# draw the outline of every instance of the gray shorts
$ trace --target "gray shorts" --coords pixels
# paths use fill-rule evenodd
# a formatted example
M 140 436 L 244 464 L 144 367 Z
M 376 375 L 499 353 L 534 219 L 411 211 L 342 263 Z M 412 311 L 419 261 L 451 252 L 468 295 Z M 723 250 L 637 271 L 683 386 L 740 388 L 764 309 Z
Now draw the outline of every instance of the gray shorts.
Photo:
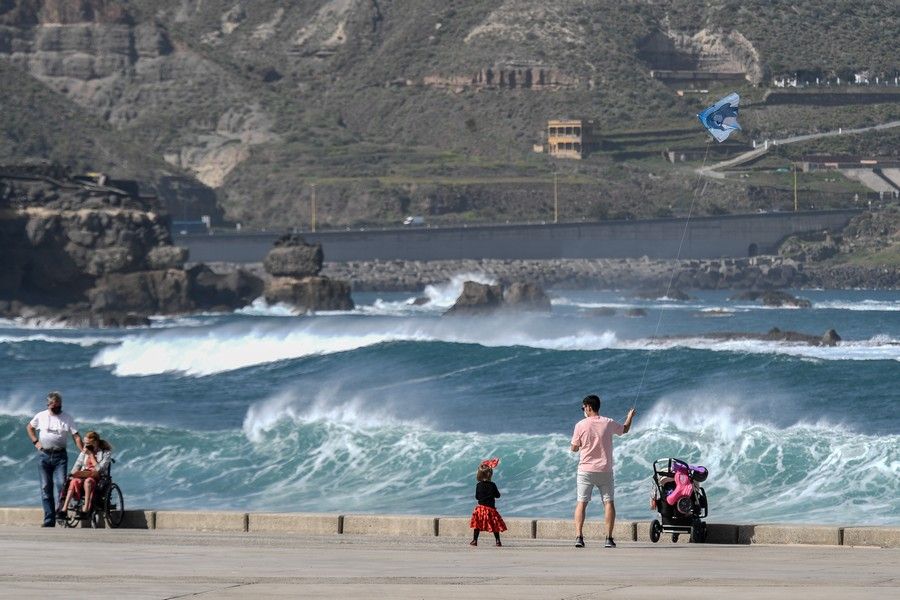
M 592 491 L 595 485 L 599 489 L 602 501 L 605 503 L 614 501 L 614 477 L 612 472 L 586 472 L 578 471 L 577 476 L 577 501 L 582 502 L 590 502 L 592 495 Z

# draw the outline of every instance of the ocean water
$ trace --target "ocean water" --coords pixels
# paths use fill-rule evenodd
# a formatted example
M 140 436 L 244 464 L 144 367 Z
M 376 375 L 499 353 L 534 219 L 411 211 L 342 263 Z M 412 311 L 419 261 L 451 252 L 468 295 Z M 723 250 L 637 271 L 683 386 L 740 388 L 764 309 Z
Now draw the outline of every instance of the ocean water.
M 297 315 L 287 308 L 257 302 L 235 313 L 156 319 L 150 328 L 98 331 L 0 321 L 0 506 L 38 506 L 37 457 L 23 430 L 28 418 L 43 407 L 48 390 L 61 390 L 66 407 L 84 430 L 96 429 L 115 446 L 114 477 L 124 490 L 128 507 L 467 515 L 473 506 L 474 472 L 481 458 L 501 457 L 494 479 L 503 494 L 497 505 L 504 516 L 571 517 L 577 456 L 569 451 L 569 439 L 586 393 L 601 394 L 603 414 L 622 420 L 632 404 L 638 409 L 632 432 L 615 440 L 618 517 L 649 520 L 650 468 L 655 459 L 672 456 L 707 466 L 711 522 L 806 522 L 900 525 L 900 292 L 794 290 L 814 303 L 812 309 L 773 309 L 727 299 L 728 292 L 698 292 L 694 301 L 636 300 L 621 292 L 553 291 L 553 313 L 441 318 L 470 274 L 425 290 L 432 303 L 414 307 L 412 294 L 356 294 L 356 311 Z M 836 348 L 820 348 L 779 342 L 710 340 L 701 334 L 726 331 L 763 333 L 775 326 L 819 335 L 834 327 L 844 339 Z M 626 318 L 624 308 L 646 308 L 645 318 Z M 597 307 L 616 307 L 617 316 L 597 316 Z

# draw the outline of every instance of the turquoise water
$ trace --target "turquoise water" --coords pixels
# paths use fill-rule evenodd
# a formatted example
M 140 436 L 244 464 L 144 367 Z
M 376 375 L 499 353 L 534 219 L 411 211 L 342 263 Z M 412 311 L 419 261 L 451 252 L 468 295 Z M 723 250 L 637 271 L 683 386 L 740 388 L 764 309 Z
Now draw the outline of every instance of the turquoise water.
M 356 294 L 357 310 L 297 317 L 284 307 L 256 304 L 236 313 L 156 320 L 152 327 L 122 330 L 75 330 L 0 321 L 0 505 L 39 506 L 36 457 L 23 429 L 50 389 L 58 389 L 83 430 L 95 428 L 116 447 L 115 475 L 131 507 L 163 508 L 468 514 L 473 503 L 475 467 L 483 457 L 502 457 L 495 479 L 503 494 L 497 508 L 506 516 L 571 517 L 576 457 L 567 448 L 583 395 L 596 392 L 605 399 L 601 412 L 621 420 L 632 403 L 638 412 L 633 431 L 616 442 L 618 512 L 621 518 L 649 519 L 650 466 L 656 458 L 675 456 L 707 466 L 711 521 L 899 524 L 900 516 L 900 293 L 868 291 L 794 291 L 813 302 L 813 309 L 767 309 L 752 303 L 727 301 L 727 293 L 708 292 L 689 302 L 635 300 L 617 292 L 555 291 L 551 315 L 440 318 L 460 289 L 462 277 L 444 285 L 426 289 L 433 303 L 415 308 L 410 294 Z M 720 331 L 765 332 L 774 326 L 818 335 L 834 327 L 845 340 L 835 348 L 817 348 L 776 342 L 704 340 L 699 334 Z M 646 318 L 593 315 L 599 306 L 647 308 Z

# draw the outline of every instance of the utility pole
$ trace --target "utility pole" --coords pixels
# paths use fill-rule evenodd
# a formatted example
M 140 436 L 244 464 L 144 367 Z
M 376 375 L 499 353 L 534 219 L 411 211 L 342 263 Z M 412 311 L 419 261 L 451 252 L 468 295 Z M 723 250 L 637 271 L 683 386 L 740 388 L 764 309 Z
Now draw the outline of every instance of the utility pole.
M 314 232 L 316 231 L 316 185 L 314 182 L 311 186 L 311 231 Z
M 793 173 L 794 177 L 793 179 L 794 187 L 794 212 L 798 212 L 798 203 L 797 180 L 797 167 L 798 166 L 794 165 L 793 169 Z
M 558 223 L 558 173 L 554 171 L 554 223 Z

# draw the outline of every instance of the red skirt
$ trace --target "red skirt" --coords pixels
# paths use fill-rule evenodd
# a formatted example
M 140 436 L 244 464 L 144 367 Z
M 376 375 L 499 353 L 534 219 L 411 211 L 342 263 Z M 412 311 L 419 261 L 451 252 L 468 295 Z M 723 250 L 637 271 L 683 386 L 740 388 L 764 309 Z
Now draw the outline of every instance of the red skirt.
M 495 508 L 481 505 L 477 505 L 474 510 L 470 522 L 470 528 L 493 533 L 496 532 L 503 532 L 507 530 L 505 523 L 499 513 Z

